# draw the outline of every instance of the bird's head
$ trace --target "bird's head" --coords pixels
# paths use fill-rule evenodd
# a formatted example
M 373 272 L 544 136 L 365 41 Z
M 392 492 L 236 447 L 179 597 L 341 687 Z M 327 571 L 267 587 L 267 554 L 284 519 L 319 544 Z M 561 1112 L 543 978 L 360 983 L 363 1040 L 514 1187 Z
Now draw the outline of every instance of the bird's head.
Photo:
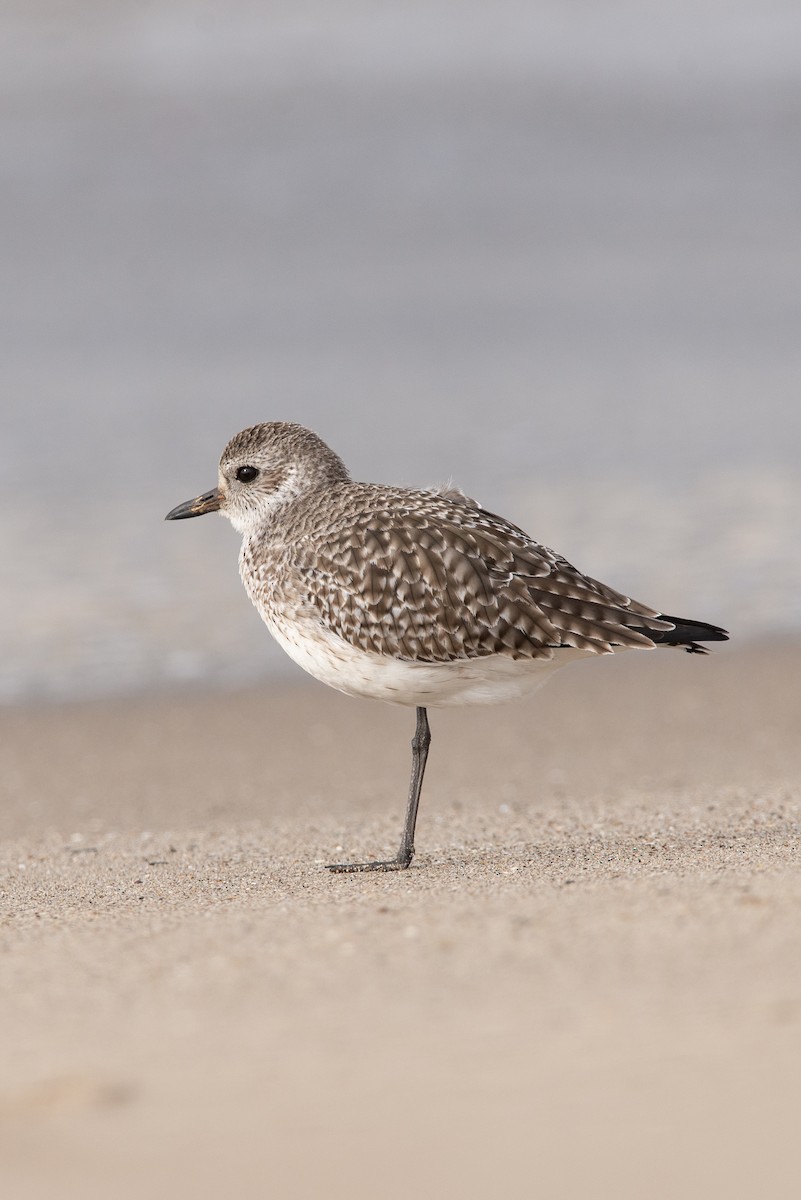
M 186 519 L 214 511 L 226 516 L 240 533 L 247 534 L 260 526 L 285 504 L 309 491 L 349 480 L 348 472 L 339 457 L 313 432 L 295 423 L 267 422 L 241 431 L 226 445 L 220 460 L 217 487 L 179 505 L 167 513 L 166 520 Z

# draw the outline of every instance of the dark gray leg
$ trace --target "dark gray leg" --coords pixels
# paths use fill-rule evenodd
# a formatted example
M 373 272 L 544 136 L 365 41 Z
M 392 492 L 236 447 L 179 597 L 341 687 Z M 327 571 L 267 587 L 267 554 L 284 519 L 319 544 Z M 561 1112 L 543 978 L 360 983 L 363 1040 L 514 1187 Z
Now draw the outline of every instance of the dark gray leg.
M 396 858 L 388 861 L 375 861 L 360 863 L 327 864 L 331 872 L 343 873 L 370 871 L 394 871 L 408 868 L 414 856 L 414 836 L 423 778 L 431 739 L 426 709 L 418 706 L 415 734 L 412 743 L 412 768 L 408 801 L 405 822 L 400 847 Z

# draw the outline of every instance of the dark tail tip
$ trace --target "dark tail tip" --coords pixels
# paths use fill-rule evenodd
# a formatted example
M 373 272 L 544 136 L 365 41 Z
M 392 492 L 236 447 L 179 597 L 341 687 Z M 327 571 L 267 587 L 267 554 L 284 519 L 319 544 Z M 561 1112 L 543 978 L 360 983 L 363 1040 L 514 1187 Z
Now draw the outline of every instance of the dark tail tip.
M 729 634 L 725 629 L 711 624 L 679 618 L 661 613 L 659 619 L 673 623 L 674 629 L 648 633 L 652 640 L 661 645 L 673 645 L 683 647 L 690 653 L 709 653 L 706 649 L 697 643 L 725 641 L 729 640 Z

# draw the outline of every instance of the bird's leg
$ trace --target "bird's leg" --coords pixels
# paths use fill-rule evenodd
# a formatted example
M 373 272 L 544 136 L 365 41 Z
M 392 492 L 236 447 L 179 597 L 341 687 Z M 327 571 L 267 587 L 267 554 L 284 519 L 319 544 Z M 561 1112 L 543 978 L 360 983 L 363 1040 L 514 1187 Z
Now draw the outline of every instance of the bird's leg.
M 356 863 L 328 864 L 328 870 L 338 873 L 347 873 L 369 871 L 394 871 L 408 868 L 414 856 L 414 836 L 423 779 L 431 738 L 426 709 L 422 707 L 417 707 L 417 717 L 415 733 L 412 742 L 412 768 L 408 801 L 404 826 L 400 847 L 396 858 L 388 861 L 376 861 Z
M 414 837 L 422 785 L 431 737 L 425 707 L 418 707 L 416 711 L 416 728 L 412 743 L 412 769 L 405 822 L 397 860 L 400 866 L 404 868 L 409 866 L 414 855 Z

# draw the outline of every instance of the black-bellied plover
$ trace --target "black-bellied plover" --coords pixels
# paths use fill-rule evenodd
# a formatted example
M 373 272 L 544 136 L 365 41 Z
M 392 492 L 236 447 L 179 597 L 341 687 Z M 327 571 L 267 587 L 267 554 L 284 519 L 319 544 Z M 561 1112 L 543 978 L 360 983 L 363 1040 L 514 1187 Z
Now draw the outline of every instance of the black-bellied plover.
M 518 698 L 539 687 L 552 672 L 577 658 L 666 644 L 705 654 L 699 642 L 727 640 L 727 633 L 718 626 L 664 615 L 584 575 L 559 555 L 454 489 L 418 490 L 354 482 L 340 458 L 313 432 L 294 423 L 268 422 L 242 431 L 229 442 L 220 459 L 218 486 L 170 511 L 168 521 L 220 511 L 243 536 L 239 565 L 245 588 L 273 636 L 295 662 L 316 678 L 345 693 L 417 707 L 409 797 L 400 848 L 394 860 L 329 864 L 333 872 L 405 869 L 413 861 L 416 818 L 430 738 L 426 708 L 498 702 Z

